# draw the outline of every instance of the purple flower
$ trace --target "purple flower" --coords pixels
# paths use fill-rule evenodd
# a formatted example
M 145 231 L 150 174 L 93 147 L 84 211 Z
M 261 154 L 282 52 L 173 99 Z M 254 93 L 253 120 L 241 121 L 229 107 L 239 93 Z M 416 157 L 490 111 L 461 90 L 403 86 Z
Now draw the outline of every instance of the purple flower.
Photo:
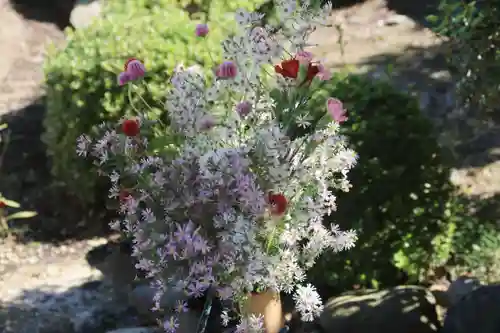
M 198 235 L 193 238 L 193 242 L 192 244 L 196 252 L 201 252 L 202 254 L 206 254 L 210 251 L 210 247 L 208 244 L 207 240 L 206 240 L 202 237 Z
M 134 58 L 131 58 L 126 62 L 125 67 L 125 72 L 129 74 L 131 80 L 137 80 L 145 76 L 146 70 L 145 65 L 140 61 Z
M 242 101 L 236 105 L 236 111 L 240 116 L 240 117 L 244 118 L 251 112 L 252 108 L 252 103 L 248 101 Z
M 215 74 L 220 79 L 228 79 L 236 77 L 237 73 L 238 73 L 238 69 L 235 63 L 231 61 L 225 61 L 218 67 Z
M 177 329 L 178 327 L 179 329 L 179 323 L 177 318 L 172 316 L 173 317 L 171 317 L 164 321 L 163 326 L 164 329 L 166 333 L 175 333 Z
M 200 130 L 205 131 L 210 129 L 214 127 L 216 124 L 215 120 L 212 117 L 208 116 L 200 120 Z
M 118 83 L 121 87 L 132 80 L 130 74 L 126 72 L 121 72 L 118 76 Z
M 188 311 L 187 303 L 185 301 L 179 300 L 177 301 L 176 302 L 175 311 L 178 313 L 184 313 Z
M 198 24 L 195 30 L 196 36 L 200 37 L 204 37 L 209 33 L 209 29 L 207 24 Z
M 179 253 L 178 248 L 176 243 L 172 241 L 169 241 L 165 246 L 165 254 L 168 255 L 172 256 L 174 260 L 177 260 L 179 257 Z
M 188 289 L 187 292 L 188 296 L 198 298 L 202 296 L 203 296 L 204 293 L 208 286 L 198 281 L 196 281 L 194 282 L 189 284 L 187 288 Z
M 186 224 L 182 225 L 178 223 L 177 223 L 176 227 L 177 229 L 174 233 L 174 237 L 176 238 L 177 242 L 192 242 L 192 235 L 194 227 L 194 223 L 190 221 Z

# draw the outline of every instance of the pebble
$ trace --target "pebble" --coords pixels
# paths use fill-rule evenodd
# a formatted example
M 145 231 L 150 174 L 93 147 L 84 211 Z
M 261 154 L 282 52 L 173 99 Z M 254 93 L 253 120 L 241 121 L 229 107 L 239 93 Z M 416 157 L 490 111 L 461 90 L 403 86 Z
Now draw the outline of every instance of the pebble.
M 92 23 L 93 19 L 100 15 L 101 9 L 101 3 L 98 1 L 94 1 L 87 4 L 79 4 L 75 6 L 71 13 L 70 17 L 70 21 L 75 28 L 84 28 Z

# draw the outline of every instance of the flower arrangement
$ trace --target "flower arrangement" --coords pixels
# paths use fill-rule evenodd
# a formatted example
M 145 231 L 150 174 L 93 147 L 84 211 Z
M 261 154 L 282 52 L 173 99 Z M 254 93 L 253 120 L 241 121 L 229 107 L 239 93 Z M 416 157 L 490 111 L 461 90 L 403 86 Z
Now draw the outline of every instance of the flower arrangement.
M 161 296 L 169 287 L 184 291 L 188 297 L 200 297 L 210 288 L 222 301 L 235 307 L 224 312 L 223 321 L 227 323 L 229 311 L 242 309 L 251 292 L 271 291 L 292 293 L 302 320 L 311 321 L 323 308 L 314 286 L 304 283 L 306 272 L 324 250 L 340 251 L 352 247 L 356 239 L 355 231 L 340 231 L 338 226 L 324 227 L 323 217 L 335 210 L 335 190 L 349 190 L 347 174 L 356 161 L 356 154 L 347 148 L 345 139 L 338 134 L 339 127 L 347 118 L 342 102 L 332 97 L 325 101 L 325 111 L 319 112 L 308 107 L 309 98 L 331 75 L 321 63 L 313 60 L 313 55 L 305 50 L 307 37 L 316 24 L 321 24 L 332 8 L 327 6 L 318 11 L 304 1 L 299 6 L 295 0 L 275 1 L 280 27 L 260 24 L 263 15 L 239 10 L 235 15 L 240 27 L 222 43 L 225 60 L 208 76 L 200 68 L 179 66 L 171 78 L 171 88 L 167 93 L 165 105 L 170 122 L 168 129 L 172 145 L 159 150 L 149 149 L 148 142 L 152 121 L 139 113 L 133 117 L 124 119 L 119 125 L 102 124 L 102 136 L 96 139 L 84 134 L 79 139 L 77 153 L 92 157 L 102 173 L 111 180 L 110 197 L 118 199 L 123 219 L 112 222 L 111 227 L 133 236 L 133 254 L 138 260 L 137 268 L 145 271 L 157 290 L 155 311 L 159 309 Z M 147 72 L 144 64 L 136 59 L 129 59 L 117 80 L 120 85 L 140 84 Z M 257 332 L 262 330 L 262 318 L 243 316 L 236 332 Z M 179 325 L 175 315 L 162 321 L 166 332 L 175 332 Z M 196 27 L 193 33 L 202 38 L 209 33 L 209 27 L 204 24 Z M 187 311 L 187 305 L 180 299 L 177 313 Z M 306 129 L 306 134 L 298 134 L 297 128 Z

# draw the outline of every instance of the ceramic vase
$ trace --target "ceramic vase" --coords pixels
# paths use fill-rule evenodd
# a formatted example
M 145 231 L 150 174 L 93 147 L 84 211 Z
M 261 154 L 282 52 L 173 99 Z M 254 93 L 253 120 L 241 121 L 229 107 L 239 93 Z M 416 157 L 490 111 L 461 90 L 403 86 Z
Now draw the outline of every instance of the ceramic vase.
M 284 327 L 284 318 L 279 293 L 271 291 L 267 291 L 259 293 L 252 293 L 249 297 L 245 311 L 248 316 L 252 314 L 258 316 L 262 315 L 264 318 L 264 326 L 266 333 L 278 333 Z

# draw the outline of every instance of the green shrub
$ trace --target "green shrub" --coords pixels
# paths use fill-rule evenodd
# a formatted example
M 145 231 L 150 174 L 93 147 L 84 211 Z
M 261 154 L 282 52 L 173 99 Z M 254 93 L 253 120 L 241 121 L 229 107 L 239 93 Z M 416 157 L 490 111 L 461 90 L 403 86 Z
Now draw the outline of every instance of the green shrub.
M 499 121 L 498 107 L 500 100 L 500 33 L 498 29 L 498 22 L 500 15 L 500 0 L 474 1 L 441 0 L 438 13 L 428 17 L 434 31 L 440 36 L 446 39 L 447 52 L 446 56 L 453 74 L 457 80 L 456 89 L 460 109 L 466 111 L 466 117 L 461 117 L 454 119 L 457 124 L 453 124 L 457 134 L 474 134 L 483 129 L 484 123 L 493 120 Z
M 478 201 L 473 198 L 457 197 L 455 206 L 457 211 L 453 225 L 453 231 L 448 235 L 450 245 L 447 265 L 456 277 L 468 271 L 485 283 L 496 283 L 500 281 L 500 236 L 498 224 L 498 197 L 494 196 L 490 198 L 480 198 Z
M 318 283 L 340 290 L 351 287 L 356 284 L 375 287 L 397 283 L 397 271 L 394 266 L 404 269 L 412 277 L 416 278 L 429 261 L 434 249 L 433 239 L 446 231 L 450 216 L 448 201 L 453 191 L 449 181 L 449 170 L 444 166 L 431 124 L 421 113 L 417 102 L 414 98 L 399 92 L 388 83 L 373 80 L 354 75 L 337 75 L 326 88 L 317 93 L 318 103 L 328 96 L 336 97 L 343 101 L 350 117 L 343 126 L 344 132 L 353 148 L 359 155 L 359 162 L 349 175 L 353 186 L 349 193 L 338 193 L 338 210 L 329 217 L 330 221 L 337 223 L 344 229 L 355 229 L 359 231 L 359 239 L 354 249 L 334 255 L 326 254 L 310 274 Z M 313 107 L 323 113 L 326 106 L 313 103 Z
M 52 172 L 54 176 L 83 201 L 90 203 L 103 195 L 96 185 L 96 173 L 87 162 L 76 156 L 75 147 L 77 137 L 83 133 L 91 133 L 95 126 L 105 121 L 116 121 L 124 116 L 136 113 L 128 100 L 127 87 L 118 87 L 116 77 L 128 57 L 135 57 L 144 61 L 149 72 L 153 73 L 145 78 L 147 84 L 138 84 L 132 101 L 133 105 L 144 105 L 138 96 L 142 96 L 147 103 L 153 107 L 153 116 L 162 118 L 164 112 L 163 107 L 157 103 L 162 100 L 168 84 L 169 76 L 177 64 L 191 65 L 197 63 L 209 69 L 220 56 L 220 41 L 234 23 L 234 17 L 228 13 L 236 7 L 251 8 L 259 3 L 258 1 L 211 1 L 210 6 L 211 17 L 210 34 L 204 39 L 197 39 L 194 33 L 195 22 L 190 19 L 188 13 L 179 8 L 176 1 L 169 0 L 147 1 L 110 1 L 104 10 L 102 18 L 86 29 L 68 32 L 68 43 L 62 51 L 51 50 L 45 68 L 47 88 L 47 114 L 44 122 L 45 130 L 43 137 L 48 153 L 52 160 Z M 157 133 L 162 133 L 162 129 L 157 129 Z

